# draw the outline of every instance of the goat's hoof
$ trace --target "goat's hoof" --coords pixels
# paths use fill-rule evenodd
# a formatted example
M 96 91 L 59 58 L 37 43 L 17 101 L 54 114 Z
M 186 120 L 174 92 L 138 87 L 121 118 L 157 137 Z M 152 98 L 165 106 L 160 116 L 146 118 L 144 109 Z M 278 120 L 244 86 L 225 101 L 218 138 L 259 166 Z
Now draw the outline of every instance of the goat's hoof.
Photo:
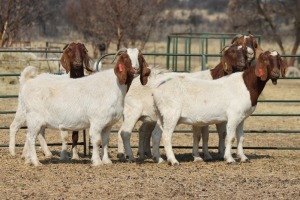
M 136 164 L 140 164 L 144 163 L 144 159 L 143 159 L 140 158 L 136 159 Z
M 79 158 L 78 154 L 73 154 L 75 155 L 72 155 L 71 159 L 74 160 L 79 160 Z
M 112 163 L 112 161 L 108 158 L 103 160 L 102 158 L 102 163 L 106 165 L 111 165 Z
M 130 163 L 135 163 L 136 161 L 136 159 L 134 158 L 128 158 L 127 162 Z
M 34 162 L 33 165 L 35 167 L 41 167 L 42 166 L 42 162 L 41 164 L 38 160 L 38 162 Z
M 119 161 L 124 162 L 126 161 L 126 158 L 124 153 L 119 153 L 118 152 L 117 157 L 119 160 Z
M 225 162 L 229 165 L 236 165 L 238 163 L 235 161 L 227 161 Z
M 93 167 L 97 167 L 102 165 L 104 164 L 100 161 L 101 162 L 97 161 L 94 161 L 93 163 L 93 160 L 91 166 Z
M 156 164 L 161 164 L 164 160 L 160 157 L 153 157 L 154 162 L 158 163 Z
M 244 163 L 250 163 L 250 161 L 247 157 L 246 159 L 241 159 L 241 162 Z
M 46 152 L 44 156 L 47 158 L 50 158 L 54 155 L 50 152 L 47 153 Z
M 179 162 L 177 161 L 178 162 L 173 162 L 169 161 L 169 163 L 168 161 L 169 165 L 176 167 L 179 167 Z
M 194 162 L 203 162 L 203 159 L 200 157 L 196 157 L 195 155 L 193 163 Z

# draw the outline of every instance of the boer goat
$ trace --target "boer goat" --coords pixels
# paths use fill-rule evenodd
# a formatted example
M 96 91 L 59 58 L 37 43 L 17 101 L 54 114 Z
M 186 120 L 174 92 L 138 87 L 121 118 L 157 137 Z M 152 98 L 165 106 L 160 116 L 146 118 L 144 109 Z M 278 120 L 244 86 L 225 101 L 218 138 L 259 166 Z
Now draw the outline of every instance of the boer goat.
M 63 52 L 61 58 L 61 64 L 69 74 L 71 78 L 79 78 L 84 76 L 84 68 L 90 72 L 94 72 L 94 70 L 90 69 L 88 52 L 84 45 L 80 43 L 72 43 L 67 45 L 63 48 Z M 10 139 L 9 150 L 11 155 L 15 156 L 15 137 L 17 132 L 26 122 L 22 112 L 21 104 L 19 103 L 15 118 L 10 126 Z M 64 131 L 61 131 L 62 140 L 62 144 L 61 159 L 67 159 L 67 140 L 68 132 Z M 44 132 L 43 132 L 38 136 L 45 156 L 49 157 L 53 155 L 52 154 L 47 146 L 46 142 L 44 138 Z M 73 132 L 72 139 L 73 139 L 72 148 L 72 158 L 75 159 L 79 158 L 76 146 L 78 139 L 78 132 Z M 58 79 L 67 78 L 65 74 L 60 77 L 57 76 Z
M 227 129 L 226 146 L 224 158 L 228 164 L 235 162 L 231 154 L 232 143 L 236 134 L 237 140 L 237 153 L 243 163 L 248 160 L 243 151 L 243 145 L 244 135 L 243 128 L 244 120 L 253 113 L 256 107 L 258 98 L 265 86 L 268 80 L 271 79 L 273 84 L 277 85 L 277 80 L 281 75 L 285 78 L 286 65 L 276 51 L 267 51 L 260 54 L 256 63 L 249 68 L 242 72 L 238 72 L 214 81 L 196 79 L 186 76 L 179 76 L 167 81 L 165 76 L 158 77 L 156 80 L 152 80 L 150 84 L 153 94 L 155 105 L 159 114 L 159 118 L 158 125 L 163 129 L 162 136 L 163 142 L 168 161 L 171 165 L 175 165 L 179 164 L 175 157 L 172 148 L 171 138 L 176 125 L 182 123 L 200 127 L 220 123 L 227 122 L 226 131 Z M 160 132 L 155 132 L 158 136 L 154 137 L 154 141 L 153 148 L 156 149 L 154 157 L 160 158 L 159 152 Z
M 75 42 L 68 44 L 63 48 L 63 51 L 61 59 L 61 63 L 64 68 L 68 74 L 69 72 L 70 78 L 79 78 L 84 77 L 84 68 L 89 72 L 95 72 L 94 70 L 90 68 L 88 51 L 83 43 L 73 43 Z M 72 159 L 77 159 L 79 158 L 77 149 L 78 137 L 78 131 L 73 131 L 72 134 Z M 67 142 L 68 132 L 62 130 L 61 134 L 62 140 L 62 144 L 61 159 L 66 159 L 67 157 Z
M 32 67 L 28 67 L 21 73 L 20 84 L 20 92 L 19 101 L 22 105 L 28 128 L 26 143 L 26 147 L 25 163 L 31 163 L 35 166 L 40 165 L 35 149 L 35 141 L 37 136 L 41 130 L 46 128 L 57 129 L 62 131 L 75 130 L 81 130 L 89 128 L 90 139 L 93 146 L 92 161 L 93 166 L 111 163 L 107 152 L 110 128 L 123 116 L 124 98 L 136 74 L 140 74 L 140 82 L 145 85 L 151 72 L 141 52 L 136 49 L 130 49 L 122 53 L 113 69 L 107 70 L 77 79 L 58 79 L 57 75 L 45 74 L 36 75 L 36 69 Z M 99 150 L 100 138 L 102 141 L 102 156 L 100 159 Z

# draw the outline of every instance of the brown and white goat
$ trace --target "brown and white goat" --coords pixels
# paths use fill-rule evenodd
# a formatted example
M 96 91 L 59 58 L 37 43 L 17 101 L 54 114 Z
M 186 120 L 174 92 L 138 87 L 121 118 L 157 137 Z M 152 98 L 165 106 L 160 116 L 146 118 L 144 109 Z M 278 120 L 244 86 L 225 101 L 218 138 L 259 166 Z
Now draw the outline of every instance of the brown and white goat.
M 162 137 L 168 162 L 173 165 L 179 164 L 174 155 L 171 141 L 174 130 L 177 124 L 189 124 L 195 126 L 205 126 L 212 124 L 227 122 L 226 131 L 227 131 L 226 142 L 226 147 L 224 157 L 227 163 L 234 163 L 235 161 L 231 155 L 232 143 L 237 136 L 237 154 L 243 163 L 248 160 L 243 151 L 243 145 L 244 135 L 243 128 L 244 120 L 254 112 L 256 107 L 258 98 L 270 78 L 275 86 L 280 74 L 285 78 L 286 65 L 283 61 L 278 52 L 274 51 L 267 51 L 260 54 L 256 63 L 243 72 L 238 72 L 217 80 L 212 81 L 206 80 L 201 80 L 189 77 L 176 77 L 171 80 L 166 82 L 166 77 L 162 77 L 152 81 L 151 83 L 154 101 L 160 117 L 158 123 L 163 130 Z M 156 149 L 155 153 L 159 153 L 154 157 L 160 157 L 159 152 L 160 135 L 154 141 L 153 148 Z
M 70 78 L 79 78 L 84 77 L 84 69 L 85 69 L 89 72 L 95 72 L 90 67 L 88 51 L 83 43 L 73 43 L 75 42 L 68 44 L 63 48 L 63 52 L 61 58 L 61 63 L 63 67 L 70 76 Z M 78 131 L 73 131 L 72 134 L 72 159 L 77 159 L 79 158 L 77 149 L 78 137 Z M 61 155 L 61 159 L 66 159 L 67 157 L 66 148 L 67 150 L 67 139 L 68 133 L 66 132 L 61 132 L 62 139 L 63 141 L 63 145 Z

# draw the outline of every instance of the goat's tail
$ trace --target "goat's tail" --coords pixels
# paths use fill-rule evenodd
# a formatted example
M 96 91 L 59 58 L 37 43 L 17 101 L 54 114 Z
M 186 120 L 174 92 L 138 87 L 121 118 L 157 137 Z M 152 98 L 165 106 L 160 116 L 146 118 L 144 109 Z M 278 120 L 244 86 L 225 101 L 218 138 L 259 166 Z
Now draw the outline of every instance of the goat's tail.
M 19 80 L 21 85 L 23 85 L 27 80 L 35 78 L 39 73 L 37 68 L 32 66 L 27 66 L 22 72 Z

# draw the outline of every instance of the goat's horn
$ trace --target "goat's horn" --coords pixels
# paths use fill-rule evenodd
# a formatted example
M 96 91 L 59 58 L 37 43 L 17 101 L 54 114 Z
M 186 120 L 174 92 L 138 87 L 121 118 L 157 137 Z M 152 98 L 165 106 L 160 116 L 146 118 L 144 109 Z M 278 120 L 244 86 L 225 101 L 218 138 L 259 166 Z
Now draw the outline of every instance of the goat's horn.
M 225 48 L 232 46 L 232 43 L 231 45 L 227 45 L 223 47 L 220 53 L 222 53 L 223 52 Z
M 127 50 L 127 48 L 122 48 L 120 49 L 119 49 L 116 53 L 112 62 L 112 64 L 115 60 L 117 56 L 120 52 L 126 52 Z

